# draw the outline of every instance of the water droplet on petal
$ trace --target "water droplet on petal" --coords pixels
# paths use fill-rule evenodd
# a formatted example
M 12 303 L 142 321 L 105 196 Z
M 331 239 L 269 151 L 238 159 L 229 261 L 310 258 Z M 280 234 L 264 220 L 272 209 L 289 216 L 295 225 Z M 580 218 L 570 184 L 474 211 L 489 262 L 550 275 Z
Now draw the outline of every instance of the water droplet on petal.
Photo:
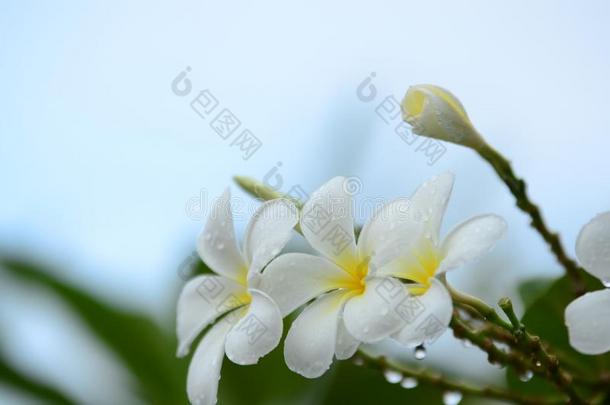
M 216 244 L 218 245 L 216 246 L 218 250 L 223 250 L 224 248 L 224 243 L 218 243 L 220 244 Z
M 457 405 L 461 402 L 463 395 L 461 392 L 457 391 L 448 391 L 443 394 L 443 404 L 446 405 Z
M 382 308 L 380 312 L 381 316 L 385 316 L 388 315 L 389 311 L 388 308 L 384 307 L 385 308 Z
M 606 278 L 602 278 L 601 281 L 605 288 L 610 288 L 610 278 L 604 277 Z
M 533 376 L 533 372 L 530 370 L 525 371 L 527 372 L 522 373 L 519 377 L 520 381 L 525 382 L 527 382 L 531 380 Z
M 394 384 L 399 383 L 402 379 L 402 373 L 399 372 L 394 370 L 388 369 L 387 368 L 384 372 L 384 376 L 387 382 Z
M 407 377 L 403 379 L 400 385 L 404 388 L 407 389 L 412 389 L 418 386 L 418 380 L 414 378 L 410 377 Z
M 422 344 L 414 349 L 414 355 L 415 359 L 420 360 L 422 360 L 426 358 L 427 354 L 427 352 L 424 346 Z
M 207 233 L 204 235 L 204 239 L 208 241 L 212 239 L 212 237 L 211 233 Z

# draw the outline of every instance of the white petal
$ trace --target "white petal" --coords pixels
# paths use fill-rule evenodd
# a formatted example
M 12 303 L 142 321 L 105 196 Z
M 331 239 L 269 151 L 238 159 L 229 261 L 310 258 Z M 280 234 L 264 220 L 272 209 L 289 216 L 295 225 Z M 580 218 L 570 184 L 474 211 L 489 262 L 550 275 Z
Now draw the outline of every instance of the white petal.
M 366 280 L 366 288 L 363 294 L 350 298 L 346 304 L 343 316 L 347 330 L 355 338 L 362 342 L 369 343 L 380 341 L 403 327 L 405 322 L 401 312 L 402 305 L 408 300 L 408 293 L 405 285 L 390 277 L 385 278 L 374 278 Z
M 266 202 L 255 212 L 246 229 L 244 240 L 244 253 L 250 265 L 250 272 L 258 273 L 266 265 L 276 256 L 277 256 L 291 238 L 294 226 L 298 223 L 298 211 L 292 202 L 286 199 L 277 199 Z
M 487 253 L 494 247 L 496 243 L 506 232 L 507 225 L 504 219 L 496 215 L 485 215 L 474 217 L 464 222 L 453 229 L 447 236 L 443 242 L 442 249 L 444 257 L 437 272 L 439 274 L 448 270 L 459 267 L 470 261 L 477 259 Z
M 285 360 L 289 369 L 307 378 L 317 378 L 326 372 L 331 365 L 335 351 L 338 328 L 339 315 L 348 294 L 342 291 L 335 291 L 322 296 L 306 307 L 293 323 L 286 338 L 284 349 Z
M 355 354 L 358 349 L 360 345 L 360 341 L 354 338 L 347 330 L 344 323 L 342 316 L 340 314 L 339 320 L 336 345 L 335 352 L 335 357 L 339 360 L 345 360 L 351 358 Z
M 404 198 L 400 198 L 385 205 L 375 213 L 373 217 L 365 224 L 360 234 L 357 246 L 360 258 L 373 257 L 373 263 L 377 266 L 381 266 L 392 260 L 415 244 L 423 235 L 423 223 L 414 220 L 410 200 Z
M 187 383 L 187 391 L 190 402 L 197 405 L 216 405 L 218 385 L 220 377 L 220 372 L 224 355 L 224 346 L 226 336 L 232 325 L 222 321 L 212 327 L 204 337 L 196 349 L 188 370 Z
M 565 314 L 565 322 L 567 326 L 569 334 L 569 340 L 572 347 L 585 354 L 596 355 L 610 351 L 610 290 L 606 289 L 600 291 L 590 292 L 576 299 L 566 307 Z
M 242 365 L 256 364 L 260 358 L 266 355 L 278 345 L 282 334 L 282 318 L 279 310 L 277 306 L 269 296 L 263 292 L 252 289 L 249 291 L 252 297 L 252 301 L 245 316 L 241 318 L 229 333 L 226 340 L 225 349 L 228 358 L 235 363 Z
M 432 279 L 431 287 L 422 295 L 410 297 L 404 312 L 406 320 L 406 325 L 398 332 L 391 337 L 406 346 L 414 347 L 424 343 L 432 343 L 446 331 L 452 317 L 453 307 L 451 297 L 444 285 L 436 279 Z
M 424 224 L 426 233 L 436 246 L 438 242 L 439 232 L 447 205 L 454 183 L 454 174 L 447 172 L 432 178 L 421 185 L 414 194 L 411 200 L 411 209 L 416 220 L 421 220 Z
M 324 258 L 301 253 L 289 253 L 280 256 L 270 263 L 262 274 L 260 288 L 272 297 L 279 307 L 283 316 L 285 316 L 312 299 L 326 292 L 340 288 L 351 281 L 351 276 L 331 262 Z
M 220 276 L 210 275 L 202 275 L 194 278 L 185 284 L 178 300 L 177 309 L 177 333 L 179 344 L 177 355 L 181 357 L 188 354 L 190 345 L 203 329 L 221 315 L 234 308 L 244 305 L 247 301 L 247 291 L 245 286 L 234 281 Z
M 355 244 L 354 227 L 351 196 L 346 190 L 346 179 L 342 177 L 335 177 L 316 190 L 305 204 L 302 211 L 302 217 L 300 223 L 303 234 L 314 249 L 323 254 L 334 262 L 346 266 L 355 266 Z
M 236 241 L 234 231 L 230 200 L 230 190 L 227 188 L 220 198 L 215 200 L 204 230 L 199 237 L 197 248 L 199 254 L 203 261 L 213 270 L 219 274 L 233 279 L 239 281 L 245 280 L 247 275 L 247 267 Z
M 589 273 L 606 282 L 610 281 L 610 212 L 606 212 L 598 215 L 583 227 L 578 237 L 576 244 L 576 253 L 582 265 Z

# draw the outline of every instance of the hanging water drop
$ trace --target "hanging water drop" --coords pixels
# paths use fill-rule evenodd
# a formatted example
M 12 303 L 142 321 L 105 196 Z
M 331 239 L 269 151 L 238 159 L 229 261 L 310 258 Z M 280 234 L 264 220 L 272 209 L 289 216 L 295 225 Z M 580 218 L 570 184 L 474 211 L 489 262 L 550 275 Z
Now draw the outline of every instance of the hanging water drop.
M 443 404 L 446 405 L 457 405 L 461 402 L 463 395 L 461 392 L 457 391 L 448 391 L 443 394 Z
M 397 371 L 389 369 L 386 369 L 383 374 L 387 382 L 394 384 L 398 383 L 402 380 L 402 376 L 403 377 L 401 373 Z
M 422 345 L 418 346 L 414 349 L 414 357 L 418 360 L 422 360 L 426 358 L 427 354 L 427 352 L 424 346 Z
M 535 364 L 536 367 L 541 367 L 542 365 L 543 364 L 539 361 L 536 361 Z
M 533 372 L 531 370 L 527 370 L 519 376 L 520 381 L 525 382 L 527 382 L 531 380 L 533 376 Z
M 406 389 L 412 389 L 418 386 L 418 380 L 415 378 L 411 377 L 407 377 L 403 379 L 400 384 L 401 386 L 402 387 Z
M 465 340 L 462 340 L 462 343 L 463 347 L 468 348 L 472 348 L 473 346 L 471 342 L 467 339 L 463 339 Z
M 603 284 L 605 288 L 610 288 L 610 278 L 606 277 L 605 277 L 601 279 L 602 283 Z

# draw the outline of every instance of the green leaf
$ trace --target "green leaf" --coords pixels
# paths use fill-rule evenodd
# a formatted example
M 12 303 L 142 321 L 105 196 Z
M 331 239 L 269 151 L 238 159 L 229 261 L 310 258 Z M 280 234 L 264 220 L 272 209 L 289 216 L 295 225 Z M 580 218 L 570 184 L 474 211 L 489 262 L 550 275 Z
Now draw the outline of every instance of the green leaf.
M 186 362 L 178 360 L 175 356 L 176 342 L 172 335 L 162 329 L 146 316 L 121 310 L 103 302 L 87 293 L 54 277 L 50 270 L 26 261 L 9 259 L 0 259 L 0 265 L 12 275 L 25 281 L 44 286 L 57 294 L 80 318 L 87 327 L 120 358 L 137 379 L 138 383 L 137 392 L 152 404 L 172 404 L 187 403 L 185 390 L 186 382 Z
M 66 405 L 76 404 L 62 393 L 56 389 L 50 386 L 32 379 L 16 370 L 3 359 L 0 356 L 0 382 L 43 400 L 47 403 Z
M 555 280 L 550 278 L 535 278 L 528 280 L 519 285 L 518 290 L 520 296 L 522 300 L 524 307 L 528 308 L 550 288 L 552 284 Z

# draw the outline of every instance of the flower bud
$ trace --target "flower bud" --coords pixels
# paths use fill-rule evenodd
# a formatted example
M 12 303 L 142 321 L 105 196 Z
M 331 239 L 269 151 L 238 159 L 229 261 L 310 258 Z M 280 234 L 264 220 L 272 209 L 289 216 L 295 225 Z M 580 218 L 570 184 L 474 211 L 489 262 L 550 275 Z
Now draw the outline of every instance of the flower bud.
M 459 100 L 447 90 L 437 86 L 426 84 L 409 87 L 402 103 L 402 109 L 403 119 L 412 126 L 414 133 L 420 135 L 447 141 L 477 149 L 486 143 L 473 126 L 467 114 Z

